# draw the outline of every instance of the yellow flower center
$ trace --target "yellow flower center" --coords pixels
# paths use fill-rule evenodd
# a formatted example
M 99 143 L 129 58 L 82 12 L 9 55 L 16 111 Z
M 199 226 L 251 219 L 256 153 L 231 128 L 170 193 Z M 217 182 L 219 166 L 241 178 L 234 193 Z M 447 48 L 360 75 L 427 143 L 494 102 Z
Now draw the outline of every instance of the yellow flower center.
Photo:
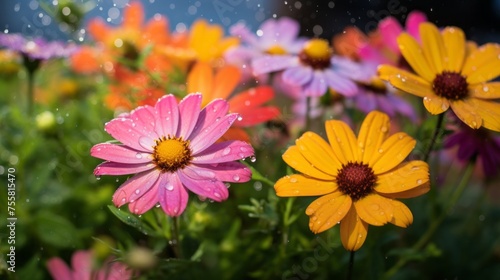
M 347 164 L 343 164 L 337 175 L 336 180 L 340 191 L 346 195 L 350 196 L 353 201 L 356 201 L 364 197 L 372 192 L 376 182 L 377 178 L 373 171 L 373 169 L 366 164 L 355 162 L 348 162 Z
M 305 64 L 310 66 L 315 69 L 322 69 L 327 68 L 330 64 L 330 59 L 332 55 L 332 51 L 327 40 L 321 39 L 312 39 L 307 42 L 299 55 L 300 61 Z
M 189 146 L 190 141 L 185 141 L 181 138 L 173 137 L 167 136 L 169 137 L 163 137 L 156 142 L 153 153 L 153 161 L 162 172 L 173 172 L 179 169 L 183 168 L 189 164 L 192 158 L 191 153 Z
M 267 53 L 273 55 L 283 55 L 287 53 L 286 50 L 279 45 L 274 45 L 272 46 L 266 50 Z
M 432 85 L 433 89 L 438 96 L 445 98 L 449 100 L 460 100 L 465 98 L 468 94 L 468 84 L 465 77 L 459 73 L 448 71 L 444 71 L 440 74 L 436 75 Z

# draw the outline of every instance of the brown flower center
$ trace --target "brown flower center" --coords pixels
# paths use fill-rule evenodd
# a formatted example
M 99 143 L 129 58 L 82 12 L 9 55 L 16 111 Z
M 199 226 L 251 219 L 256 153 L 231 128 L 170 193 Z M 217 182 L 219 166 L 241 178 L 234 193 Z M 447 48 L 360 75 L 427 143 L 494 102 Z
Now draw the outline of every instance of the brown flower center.
M 302 63 L 310 66 L 314 69 L 324 69 L 330 66 L 331 62 L 330 61 L 332 55 L 332 51 L 327 40 L 321 39 L 312 39 L 307 42 L 302 50 L 299 54 L 299 58 Z
M 465 77 L 458 73 L 449 71 L 443 71 L 442 73 L 437 75 L 434 80 L 432 85 L 433 89 L 438 96 L 445 98 L 449 100 L 458 100 L 463 99 L 467 97 L 468 91 L 468 84 Z
M 189 164 L 192 158 L 191 151 L 189 147 L 190 141 L 185 141 L 181 138 L 173 137 L 169 136 L 167 137 L 163 137 L 156 141 L 153 153 L 153 161 L 162 172 L 173 172 L 179 169 L 183 168 Z
M 372 192 L 376 182 L 377 178 L 374 173 L 371 167 L 366 164 L 355 162 L 348 162 L 347 164 L 343 164 L 337 175 L 336 180 L 340 191 L 346 195 L 349 195 L 354 202 L 364 197 Z

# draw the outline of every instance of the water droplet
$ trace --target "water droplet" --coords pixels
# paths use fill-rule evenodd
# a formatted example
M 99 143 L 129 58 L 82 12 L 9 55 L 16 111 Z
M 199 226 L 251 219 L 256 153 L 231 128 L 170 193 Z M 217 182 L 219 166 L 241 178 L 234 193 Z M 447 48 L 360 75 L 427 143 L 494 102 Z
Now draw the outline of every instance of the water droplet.
M 474 121 L 473 120 L 472 125 L 474 128 L 477 128 L 477 123 L 478 122 Z
M 230 188 L 231 184 L 230 186 L 230 183 L 226 183 L 228 182 L 224 183 L 224 185 L 227 187 L 225 188 Z
M 291 178 L 290 181 L 292 183 L 296 183 L 297 182 L 297 178 L 293 177 L 295 178 Z
M 245 152 L 247 151 L 247 148 L 243 146 L 241 146 L 240 149 L 240 151 Z
M 137 153 L 135 157 L 138 159 L 141 159 L 143 157 L 142 154 L 143 153 Z
M 398 137 L 399 140 L 400 138 L 400 140 L 404 138 L 406 136 L 404 134 L 400 134 Z
M 164 187 L 169 191 L 173 191 L 174 190 L 174 186 L 172 184 L 168 184 Z
M 238 176 L 237 174 L 233 176 L 233 178 L 235 181 L 239 181 L 240 179 L 239 174 Z
M 237 120 L 240 121 L 242 121 L 243 118 L 240 116 L 238 116 Z
M 299 194 L 300 192 L 297 188 L 295 191 L 294 189 L 294 194 Z
M 100 176 L 96 176 L 96 180 L 100 180 L 102 178 Z
M 371 207 L 373 211 L 379 210 L 380 208 L 381 207 L 377 204 L 372 204 Z
M 213 195 L 218 198 L 221 198 L 221 194 L 217 192 L 214 192 Z
M 135 192 L 137 194 L 141 193 L 140 192 L 140 189 L 136 189 Z
M 126 201 L 125 197 L 124 199 L 123 197 L 121 200 L 122 203 L 125 203 Z
M 388 131 L 388 128 L 386 126 L 382 126 L 380 129 L 380 131 L 384 133 Z
M 221 118 L 219 117 L 217 117 L 215 121 L 217 122 L 220 121 Z
M 378 213 L 380 214 L 378 215 L 384 215 L 386 213 L 382 211 Z
M 423 180 L 419 179 L 417 180 L 417 184 L 422 184 L 423 182 Z
M 256 157 L 255 156 L 251 156 L 250 159 L 251 162 L 256 162 Z
M 381 147 L 378 151 L 379 153 L 383 153 L 384 151 Z
M 262 190 L 262 186 L 263 186 L 261 182 L 259 181 L 255 181 L 257 182 L 254 182 L 253 186 L 256 191 L 258 191 Z
M 231 152 L 231 148 L 229 147 L 225 148 L 222 152 L 222 156 L 223 154 L 224 156 L 229 154 Z

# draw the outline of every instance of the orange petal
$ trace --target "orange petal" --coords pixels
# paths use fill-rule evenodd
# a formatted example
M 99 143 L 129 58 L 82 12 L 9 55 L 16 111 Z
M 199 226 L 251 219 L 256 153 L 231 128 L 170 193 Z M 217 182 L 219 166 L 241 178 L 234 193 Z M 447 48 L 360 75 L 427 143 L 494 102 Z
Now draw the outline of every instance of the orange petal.
M 291 167 L 300 172 L 311 177 L 324 180 L 333 180 L 336 178 L 332 175 L 328 174 L 321 171 L 310 162 L 306 158 L 301 152 L 297 146 L 290 146 L 287 150 L 282 157 L 285 162 Z
M 417 74 L 429 82 L 432 81 L 437 73 L 429 64 L 424 54 L 422 49 L 415 39 L 410 35 L 406 33 L 402 33 L 397 39 L 399 47 L 403 56 Z
M 490 82 L 492 83 L 476 84 L 478 85 L 469 86 L 469 94 L 474 97 L 476 98 L 487 99 L 496 99 L 500 98 L 500 82 Z
M 347 162 L 355 162 L 360 160 L 360 150 L 355 136 L 351 128 L 347 124 L 342 121 L 334 120 L 330 120 L 325 122 L 325 126 L 327 134 L 328 139 L 334 154 L 342 164 L 347 164 Z
M 313 233 L 319 233 L 324 231 L 336 225 L 344 218 L 351 207 L 352 201 L 350 197 L 339 192 L 335 192 L 330 194 L 325 195 L 317 199 L 310 204 L 306 210 L 306 214 L 310 216 L 309 227 Z
M 474 129 L 481 127 L 482 123 L 482 118 L 478 111 L 481 110 L 471 101 L 472 99 L 465 100 L 451 101 L 451 105 L 452 109 L 459 119 L 469 126 Z
M 405 228 L 409 226 L 413 221 L 413 217 L 412 213 L 408 207 L 403 203 L 399 201 L 395 200 L 391 200 L 391 202 L 393 206 L 393 212 L 394 214 L 390 222 L 391 223 L 397 226 Z
M 345 249 L 351 251 L 355 251 L 359 249 L 363 244 L 367 236 L 368 224 L 359 218 L 356 212 L 355 208 L 351 207 L 351 208 L 340 224 L 340 230 L 341 240 L 343 245 Z
M 367 115 L 362 124 L 359 132 L 358 139 L 358 144 L 360 148 L 362 156 L 362 162 L 367 162 L 371 159 L 375 152 L 378 152 L 378 150 L 387 136 L 390 127 L 390 123 L 389 118 L 386 114 L 376 111 L 372 111 Z
M 128 4 L 126 8 L 124 9 L 123 22 L 123 26 L 127 28 L 134 29 L 138 30 L 141 29 L 143 21 L 144 21 L 144 13 L 142 5 L 139 1 L 132 1 L 132 2 Z
M 405 191 L 394 193 L 384 193 L 383 196 L 390 198 L 411 198 L 420 196 L 426 193 L 430 190 L 430 181 L 419 186 Z
M 98 42 L 106 42 L 110 36 L 111 31 L 107 25 L 100 18 L 96 18 L 96 19 L 91 20 L 88 24 L 87 30 L 93 39 Z
M 496 44 L 490 43 L 482 46 L 472 51 L 465 61 L 462 70 L 462 74 L 468 77 L 473 74 L 485 65 L 489 63 L 494 60 L 498 60 L 498 55 L 500 55 L 500 45 Z
M 158 17 L 160 18 L 155 18 L 149 21 L 144 28 L 143 33 L 143 38 L 146 43 L 154 43 L 158 45 L 164 45 L 169 43 L 169 31 L 168 22 L 166 18 L 162 16 Z
M 311 132 L 305 132 L 300 138 L 296 140 L 296 145 L 307 160 L 312 165 L 323 172 L 333 176 L 337 175 L 338 171 L 341 167 L 341 163 L 334 154 L 331 147 L 320 136 L 315 133 Z
M 212 96 L 214 98 L 220 98 L 227 99 L 239 83 L 241 76 L 241 71 L 236 67 L 231 65 L 227 65 L 218 70 L 215 76 L 214 86 Z
M 213 84 L 214 82 L 213 71 L 211 67 L 208 63 L 202 62 L 197 62 L 191 70 L 187 78 L 187 92 L 190 93 L 198 92 L 202 93 L 203 97 L 203 104 L 207 104 L 214 99 L 213 94 Z
M 427 110 L 432 114 L 437 115 L 435 114 L 440 114 L 444 112 L 449 108 L 450 104 L 448 100 L 433 94 L 432 95 L 424 97 L 423 102 L 424 105 Z
M 390 199 L 384 197 L 377 194 L 372 194 L 360 199 L 354 203 L 357 213 L 361 219 L 371 225 L 380 226 L 390 222 L 393 216 L 393 206 Z
M 250 110 L 249 109 L 241 111 L 234 110 L 233 112 L 239 113 L 241 117 L 241 120 L 239 120 L 232 125 L 242 127 L 248 127 L 258 125 L 276 118 L 281 114 L 278 108 L 273 106 L 268 106 L 266 107 L 252 108 L 254 109 Z
M 481 117 L 483 122 L 482 124 L 485 128 L 490 129 L 496 131 L 500 131 L 500 103 L 495 101 L 476 99 L 470 99 L 474 105 L 478 108 L 477 112 Z
M 441 73 L 444 67 L 444 63 L 443 59 L 445 56 L 445 49 L 443 39 L 440 32 L 434 24 L 427 22 L 425 22 L 419 25 L 419 31 L 421 38 L 423 49 L 424 54 L 427 59 L 428 64 L 432 70 L 436 73 Z
M 230 98 L 229 102 L 230 106 L 230 110 L 232 110 L 235 112 L 239 112 L 249 107 L 252 108 L 259 106 L 273 99 L 275 95 L 274 96 L 274 91 L 272 87 L 268 86 L 260 86 L 252 88 L 245 91 L 241 92 Z
M 404 191 L 415 188 L 429 181 L 429 168 L 427 163 L 423 161 L 411 161 L 402 163 L 398 166 L 389 172 L 382 174 L 377 175 L 377 184 L 375 188 L 375 191 L 384 195 L 387 193 L 396 193 Z
M 243 129 L 238 127 L 234 127 L 234 126 L 229 128 L 219 141 L 238 140 L 246 142 L 251 142 L 250 137 L 247 132 Z
M 416 140 L 409 136 L 404 132 L 400 132 L 394 134 L 387 139 L 374 154 L 372 158 L 370 159 L 369 164 L 373 169 L 375 175 L 381 174 L 388 171 L 392 169 L 401 163 L 412 151 L 416 144 Z
M 442 33 L 445 49 L 446 47 L 446 56 L 444 60 L 444 70 L 451 71 L 458 73 L 461 71 L 464 61 L 466 53 L 466 48 L 465 37 L 464 32 L 460 28 L 454 27 L 445 27 Z
M 276 195 L 282 197 L 309 196 L 321 196 L 336 191 L 338 187 L 334 180 L 325 181 L 298 174 L 288 175 L 280 179 L 276 182 L 274 187 L 276 192 Z

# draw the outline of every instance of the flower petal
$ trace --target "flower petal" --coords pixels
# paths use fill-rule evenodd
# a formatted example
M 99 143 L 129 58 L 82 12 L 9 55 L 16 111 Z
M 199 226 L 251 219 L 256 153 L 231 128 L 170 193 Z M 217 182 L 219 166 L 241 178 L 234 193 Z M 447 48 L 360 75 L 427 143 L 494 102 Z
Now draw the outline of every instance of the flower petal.
M 325 94 L 327 90 L 327 85 L 324 73 L 321 71 L 317 71 L 317 70 L 313 72 L 313 74 L 312 79 L 306 84 L 304 86 L 304 94 L 307 96 L 313 97 L 317 97 L 321 96 Z
M 123 27 L 134 30 L 140 30 L 142 26 L 141 26 L 144 20 L 144 13 L 142 4 L 139 2 L 133 2 L 129 4 L 128 4 L 124 10 L 123 21 Z
M 390 126 L 389 117 L 385 114 L 377 111 L 373 111 L 367 115 L 362 124 L 359 132 L 358 139 L 358 144 L 361 150 L 362 162 L 369 162 L 369 161 L 375 153 L 378 153 L 378 150 L 387 136 Z
M 291 167 L 299 172 L 314 178 L 325 180 L 334 180 L 334 176 L 328 173 L 323 172 L 311 163 L 307 158 L 301 151 L 299 147 L 295 146 L 290 146 L 287 150 L 282 156 L 283 160 Z
M 404 132 L 400 132 L 392 135 L 386 140 L 385 140 L 376 153 L 374 153 L 372 157 L 369 161 L 369 165 L 372 166 L 375 175 L 381 174 L 386 172 L 392 169 L 402 162 L 412 151 L 416 144 L 416 140 L 409 136 Z
M 150 142 L 154 142 L 153 134 L 146 131 L 139 127 L 132 119 L 128 118 L 115 118 L 105 124 L 105 131 L 113 137 L 125 145 L 130 147 L 136 150 L 144 152 L 149 152 L 153 151 L 153 146 L 149 147 L 143 147 L 140 143 L 140 139 L 146 139 Z
M 432 81 L 437 73 L 434 70 L 428 63 L 426 58 L 422 49 L 413 37 L 406 33 L 402 33 L 397 39 L 399 47 L 403 56 L 417 74 L 427 81 Z
M 130 212 L 139 215 L 143 214 L 148 211 L 152 208 L 159 203 L 159 199 L 158 190 L 161 179 L 158 179 L 154 185 L 143 195 L 134 201 L 129 203 L 128 207 Z M 160 177 L 162 176 L 161 174 Z
M 261 57 L 252 60 L 252 64 L 253 74 L 257 76 L 264 74 L 283 70 L 289 67 L 293 66 L 298 65 L 299 62 L 297 57 L 290 55 L 279 55 L 275 56 L 269 55 Z
M 393 216 L 393 206 L 390 199 L 384 197 L 377 194 L 371 194 L 364 197 L 353 203 L 360 218 L 369 224 L 376 226 L 380 226 L 385 224 L 391 221 Z
M 391 76 L 388 81 L 394 87 L 405 92 L 421 97 L 429 96 L 435 94 L 430 84 L 426 82 L 422 79 L 411 74 L 410 75 L 406 75 L 403 73 L 393 76 Z
M 142 196 L 146 193 L 149 192 L 153 185 L 157 182 L 160 175 L 159 171 L 153 171 L 149 172 L 144 172 L 137 174 L 122 184 L 115 192 L 113 196 L 112 200 L 116 207 L 120 207 L 125 204 L 134 201 Z
M 213 99 L 214 77 L 213 71 L 209 64 L 205 62 L 197 62 L 191 69 L 187 78 L 187 92 L 191 93 L 198 92 L 202 93 L 204 99 L 206 103 L 210 102 Z
M 100 164 L 95 168 L 94 173 L 95 176 L 108 175 L 123 175 L 139 173 L 145 171 L 155 168 L 155 164 L 151 163 L 129 164 L 119 163 L 106 161 Z
M 396 193 L 406 191 L 417 187 L 429 181 L 429 167 L 427 163 L 423 161 L 411 161 L 402 163 L 398 166 L 389 172 L 377 175 L 377 184 L 374 190 L 379 193 L 383 194 L 392 193 Z
M 358 86 L 351 80 L 346 78 L 331 70 L 328 69 L 324 71 L 324 75 L 327 83 L 330 88 L 341 94 L 345 96 L 355 96 L 358 92 Z
M 488 43 L 472 51 L 467 57 L 464 63 L 462 70 L 462 74 L 467 77 L 474 74 L 474 72 L 480 70 L 485 65 L 493 61 L 494 60 L 498 60 L 498 55 L 500 55 L 500 45 L 492 43 Z
M 212 93 L 212 98 L 218 98 L 227 99 L 238 85 L 240 81 L 242 75 L 240 69 L 232 65 L 226 65 L 217 71 L 215 76 L 213 92 Z
M 275 98 L 273 87 L 269 86 L 258 86 L 239 93 L 228 100 L 230 109 L 233 112 L 237 112 L 241 114 L 241 111 L 247 108 L 252 108 L 257 107 Z
M 241 141 L 233 140 L 228 141 L 216 143 L 212 145 L 208 148 L 199 153 L 194 154 L 193 157 L 192 163 L 199 164 L 213 164 L 232 161 L 244 159 L 245 158 L 254 155 L 254 151 L 251 145 L 245 142 Z
M 403 203 L 399 201 L 395 200 L 391 200 L 391 202 L 393 206 L 393 214 L 394 214 L 390 222 L 391 223 L 397 226 L 405 228 L 412 224 L 413 220 L 413 216 L 411 210 Z
M 476 99 L 472 99 L 471 102 L 478 108 L 477 113 L 481 116 L 482 120 L 482 124 L 485 128 L 490 129 L 496 131 L 500 131 L 500 105 L 498 102 L 486 100 Z
M 208 104 L 203 108 L 199 114 L 198 119 L 194 128 L 187 140 L 193 141 L 193 139 L 197 138 L 199 134 L 203 131 L 207 131 L 208 132 L 207 128 L 215 123 L 216 119 L 219 118 L 219 120 L 227 114 L 229 108 L 229 104 L 225 100 L 221 99 L 215 99 Z
M 337 169 L 341 168 L 341 164 L 346 164 L 349 162 L 355 162 L 360 160 L 361 158 L 360 150 L 355 136 L 351 128 L 347 124 L 342 121 L 334 120 L 330 120 L 325 122 L 326 133 L 334 155 L 332 158 L 334 159 L 338 159 L 339 163 L 331 167 Z M 329 163 L 333 160 L 328 159 Z
M 338 171 L 341 167 L 341 163 L 332 150 L 334 146 L 330 147 L 320 136 L 315 133 L 311 132 L 305 132 L 301 137 L 296 140 L 296 145 L 307 160 L 309 162 L 315 167 L 323 172 L 336 177 Z
M 472 97 L 484 99 L 499 99 L 500 97 L 500 82 L 492 82 L 490 83 L 482 83 L 474 85 L 470 85 L 469 88 L 469 93 Z
M 177 133 L 179 121 L 179 113 L 177 101 L 174 95 L 169 94 L 159 99 L 155 106 L 156 118 L 156 129 L 160 137 L 164 136 L 165 137 L 171 136 L 175 136 Z
M 54 258 L 49 259 L 46 264 L 48 270 L 50 274 L 54 280 L 62 280 L 73 279 L 73 277 L 72 272 L 68 266 L 61 258 L 57 257 L 52 257 Z M 87 278 L 81 278 L 84 279 L 89 279 L 91 274 L 91 272 L 89 269 Z
M 480 67 L 478 67 L 476 71 L 471 72 L 466 78 L 467 82 L 470 84 L 474 84 L 486 82 L 495 79 L 499 76 L 500 76 L 500 57 L 492 57 L 490 62 L 485 64 Z
M 129 118 L 131 118 L 136 124 L 138 126 L 143 129 L 144 132 L 148 132 L 150 137 L 151 138 L 158 139 L 159 137 L 155 131 L 155 118 L 154 107 L 153 107 L 146 105 L 147 106 L 142 106 L 132 111 L 131 112 Z
M 69 279 L 90 279 L 93 267 L 93 264 L 92 255 L 91 251 L 84 251 L 80 250 L 73 254 L 71 261 L 72 268 L 74 269 L 73 276 L 73 277 Z
M 431 96 L 427 96 L 423 98 L 423 103 L 426 109 L 432 114 L 437 115 L 435 114 L 440 114 L 449 109 L 450 103 L 447 99 L 440 97 L 436 95 L 432 94 Z
M 336 191 L 338 187 L 334 180 L 326 181 L 320 180 L 299 174 L 294 174 L 292 175 L 288 175 L 280 179 L 276 182 L 274 187 L 276 192 L 276 195 L 282 197 L 309 196 L 319 196 L 327 194 Z
M 177 173 L 165 173 L 160 177 L 160 181 L 158 187 L 158 192 L 159 202 L 162 208 L 166 214 L 172 217 L 178 216 L 182 214 L 186 208 L 189 196 L 187 191 L 183 185 Z
M 287 69 L 283 72 L 282 77 L 283 81 L 288 84 L 294 86 L 302 86 L 307 83 L 310 82 L 313 77 L 313 70 L 311 67 L 307 67 L 300 65 L 298 65 Z
M 115 144 L 107 143 L 100 143 L 92 147 L 90 151 L 91 156 L 105 160 L 115 162 L 129 164 L 142 163 L 151 162 L 152 158 L 150 153 L 146 153 L 132 149 L 127 146 Z
M 421 37 L 423 53 L 427 59 L 428 64 L 434 73 L 441 73 L 444 68 L 444 59 L 446 52 L 444 45 L 443 38 L 437 27 L 433 23 L 426 22 L 419 25 L 419 32 Z
M 403 28 L 397 19 L 391 16 L 388 16 L 379 22 L 378 29 L 383 41 L 390 50 L 394 53 L 399 53 L 399 48 L 397 42 L 397 37 L 403 32 Z
M 189 139 L 194 128 L 198 120 L 200 112 L 200 107 L 202 100 L 202 94 L 191 94 L 183 98 L 179 103 L 179 111 L 180 117 L 179 124 L 179 128 L 177 132 L 177 137 L 181 137 L 184 139 Z
M 464 33 L 460 28 L 452 27 L 446 27 L 442 32 L 443 40 L 446 51 L 446 55 L 444 61 L 444 70 L 460 73 L 463 65 L 466 53 L 465 37 Z
M 351 251 L 355 251 L 359 249 L 363 244 L 367 237 L 368 225 L 367 223 L 360 219 L 354 207 L 351 207 L 347 214 L 341 222 L 340 225 L 340 230 L 341 240 L 343 245 L 345 249 Z
M 215 179 L 206 179 L 202 177 L 198 174 L 189 169 L 184 169 L 178 173 L 180 181 L 191 191 L 199 196 L 206 197 L 215 201 L 220 202 L 228 198 L 229 193 L 227 188 L 223 182 Z
M 261 107 L 244 110 L 245 111 L 239 111 L 241 118 L 236 122 L 234 124 L 235 127 L 249 127 L 264 123 L 273 119 L 274 119 L 280 115 L 280 111 L 277 107 L 271 106 Z
M 306 214 L 310 217 L 309 226 L 312 232 L 316 234 L 324 231 L 334 226 L 338 223 L 344 218 L 351 207 L 352 201 L 350 197 L 339 192 L 333 192 L 335 193 L 328 194 L 321 197 L 312 202 L 306 209 Z
M 426 193 L 430 190 L 430 181 L 419 186 L 405 191 L 394 193 L 385 193 L 382 195 L 388 198 L 410 198 L 417 197 Z
M 216 179 L 225 182 L 237 182 L 241 183 L 249 181 L 251 179 L 252 173 L 250 169 L 244 164 L 239 162 L 226 162 L 215 165 L 211 165 L 195 164 L 186 167 L 195 173 L 207 179 Z
M 483 119 L 479 113 L 480 109 L 470 100 L 459 100 L 450 102 L 453 111 L 457 116 L 461 120 L 470 127 L 474 129 L 481 127 Z

